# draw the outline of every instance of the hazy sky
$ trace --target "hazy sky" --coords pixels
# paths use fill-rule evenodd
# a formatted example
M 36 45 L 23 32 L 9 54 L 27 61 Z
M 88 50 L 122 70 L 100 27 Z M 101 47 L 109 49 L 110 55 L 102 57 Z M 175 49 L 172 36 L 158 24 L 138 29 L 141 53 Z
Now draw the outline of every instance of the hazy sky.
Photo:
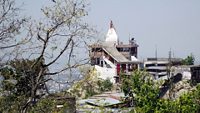
M 148 57 L 155 57 L 155 49 L 157 45 L 158 57 L 168 57 L 168 53 L 171 47 L 174 57 L 183 57 L 183 58 L 192 53 L 195 57 L 198 62 L 200 61 L 200 0 L 90 0 L 90 9 L 88 19 L 89 24 L 96 26 L 99 31 L 106 34 L 108 29 L 110 20 L 113 20 L 114 25 L 117 31 L 118 36 L 120 41 L 128 42 L 129 36 L 134 37 L 139 45 L 139 57 L 142 61 L 142 59 Z M 23 1 L 25 5 L 24 12 L 35 18 L 39 18 L 41 13 L 39 9 L 47 4 L 53 4 L 48 0 L 17 0 L 21 2 Z M 99 38 L 104 39 L 103 35 L 102 37 L 96 37 Z

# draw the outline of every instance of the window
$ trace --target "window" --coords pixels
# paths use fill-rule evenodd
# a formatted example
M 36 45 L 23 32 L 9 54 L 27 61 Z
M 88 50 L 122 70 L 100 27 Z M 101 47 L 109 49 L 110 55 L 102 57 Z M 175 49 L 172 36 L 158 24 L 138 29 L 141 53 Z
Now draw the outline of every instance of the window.
M 96 48 L 96 51 L 101 52 L 103 50 L 100 48 Z
M 166 66 L 166 64 L 157 64 L 157 66 Z
M 103 67 L 103 61 L 101 61 L 101 67 Z
M 99 65 L 100 63 L 100 58 L 96 58 L 96 64 Z
M 129 52 L 130 48 L 123 48 L 123 52 Z
M 146 64 L 145 67 L 157 66 L 155 64 Z
M 102 50 L 102 48 L 92 48 L 92 52 L 101 52 Z

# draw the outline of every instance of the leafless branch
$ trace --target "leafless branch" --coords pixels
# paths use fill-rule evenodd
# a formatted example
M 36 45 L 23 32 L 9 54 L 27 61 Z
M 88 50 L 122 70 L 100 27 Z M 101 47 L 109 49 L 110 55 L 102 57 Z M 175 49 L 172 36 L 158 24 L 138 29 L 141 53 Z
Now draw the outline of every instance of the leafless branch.
M 71 36 L 68 40 L 64 48 L 62 49 L 64 50 L 61 50 L 59 55 L 53 60 L 49 63 L 43 66 L 47 67 L 57 61 L 65 51 L 68 47 L 71 42 L 73 37 L 74 37 L 72 34 Z
M 87 58 L 85 59 L 84 59 L 77 63 L 69 67 L 65 67 L 65 68 L 61 70 L 56 72 L 46 73 L 44 74 L 47 75 L 55 75 L 67 70 L 79 67 L 85 65 L 89 63 L 89 59 Z M 87 60 L 88 61 L 81 64 L 80 62 L 85 61 Z

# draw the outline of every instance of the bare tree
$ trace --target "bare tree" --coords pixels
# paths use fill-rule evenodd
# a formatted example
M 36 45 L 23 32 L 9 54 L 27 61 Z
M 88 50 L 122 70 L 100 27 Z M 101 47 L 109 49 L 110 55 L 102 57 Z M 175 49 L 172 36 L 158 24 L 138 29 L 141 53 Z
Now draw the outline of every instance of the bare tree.
M 45 90 L 41 91 L 41 87 L 46 86 L 46 82 L 52 79 L 48 76 L 56 75 L 61 73 L 66 75 L 73 76 L 72 72 L 76 71 L 78 67 L 86 64 L 89 62 L 88 55 L 88 44 L 96 32 L 88 24 L 84 22 L 85 18 L 88 14 L 87 10 L 88 6 L 87 1 L 83 0 L 58 0 L 51 6 L 46 7 L 40 10 L 44 13 L 43 18 L 39 21 L 29 22 L 30 25 L 22 26 L 25 20 L 21 20 L 16 17 L 18 14 L 19 9 L 14 7 L 14 0 L 4 0 L 0 2 L 2 7 L 1 11 L 0 24 L 0 50 L 4 50 L 9 48 L 21 46 L 22 47 L 17 50 L 22 59 L 20 60 L 12 61 L 13 66 L 19 69 L 19 75 L 15 76 L 15 74 L 12 76 L 18 77 L 18 86 L 23 86 L 21 93 L 16 92 L 16 87 L 13 94 L 16 93 L 22 95 L 23 99 L 22 108 L 19 109 L 23 112 L 28 112 L 27 110 L 37 103 L 37 101 L 41 99 L 48 91 L 47 87 L 44 87 Z M 28 43 L 24 44 L 24 41 L 15 41 L 16 35 L 20 33 L 21 26 L 28 31 L 25 39 L 28 39 Z M 27 85 L 27 89 L 25 85 Z
M 61 0 L 56 2 L 52 7 L 46 7 L 41 10 L 44 14 L 44 20 L 38 23 L 35 29 L 30 28 L 30 33 L 33 38 L 32 39 L 31 46 L 36 47 L 40 47 L 30 52 L 30 50 L 25 54 L 30 54 L 31 58 L 36 58 L 36 61 L 31 65 L 31 69 L 33 69 L 40 64 L 39 72 L 37 74 L 33 72 L 31 75 L 34 79 L 32 83 L 31 94 L 27 102 L 24 107 L 24 112 L 26 112 L 28 106 L 32 106 L 36 103 L 37 99 L 42 98 L 37 93 L 41 84 L 45 84 L 49 79 L 44 79 L 44 76 L 50 76 L 62 73 L 71 75 L 71 72 L 75 69 L 80 66 L 88 63 L 89 59 L 85 57 L 88 53 L 87 52 L 88 42 L 94 35 L 95 31 L 91 28 L 90 28 L 88 24 L 84 22 L 84 17 L 88 15 L 87 12 L 87 5 L 86 1 L 82 0 Z M 48 69 L 50 71 L 45 71 Z
M 22 38 L 21 32 L 22 32 L 24 26 L 28 19 L 24 17 L 20 14 L 20 6 L 18 6 L 15 4 L 15 0 L 0 0 L 0 66 L 4 64 L 12 58 L 13 59 L 16 56 L 19 49 L 19 46 L 24 44 L 28 42 L 27 36 Z M 15 56 L 14 55 L 15 53 Z
M 16 8 L 15 1 L 13 0 L 1 0 L 0 3 L 0 50 L 3 49 L 14 47 L 20 44 L 19 42 L 18 44 L 16 38 L 15 40 L 16 34 L 17 36 L 20 32 L 20 28 L 21 30 L 22 24 L 27 20 L 23 19 L 20 19 L 19 14 L 20 9 L 17 6 Z

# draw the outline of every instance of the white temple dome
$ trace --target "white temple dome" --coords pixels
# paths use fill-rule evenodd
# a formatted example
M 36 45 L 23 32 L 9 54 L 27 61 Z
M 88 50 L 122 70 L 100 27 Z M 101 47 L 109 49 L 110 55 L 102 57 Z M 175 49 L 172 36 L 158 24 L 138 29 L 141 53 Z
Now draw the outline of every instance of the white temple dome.
M 118 37 L 112 22 L 111 20 L 110 27 L 106 36 L 105 42 L 108 43 L 116 45 L 118 45 Z

